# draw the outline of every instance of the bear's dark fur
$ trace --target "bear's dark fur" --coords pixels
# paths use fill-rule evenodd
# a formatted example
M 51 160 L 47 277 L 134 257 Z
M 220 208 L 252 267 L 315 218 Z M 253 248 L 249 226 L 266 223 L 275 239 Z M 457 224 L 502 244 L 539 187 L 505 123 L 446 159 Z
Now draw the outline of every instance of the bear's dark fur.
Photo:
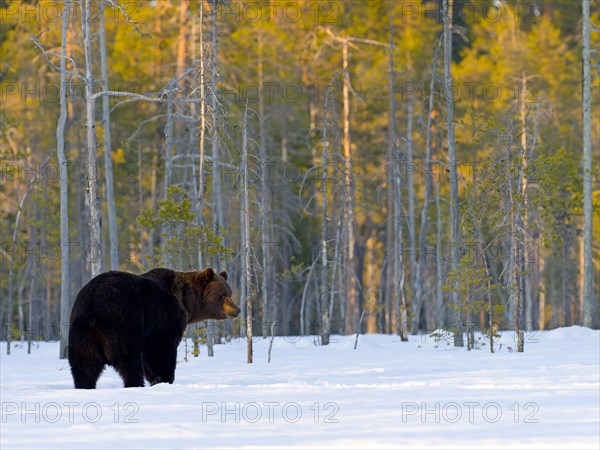
M 173 383 L 176 364 L 177 349 L 187 325 L 208 319 L 236 318 L 240 311 L 231 298 L 232 292 L 227 282 L 227 273 L 216 274 L 211 268 L 194 272 L 178 272 L 160 267 L 140 275 L 116 271 L 107 272 L 97 276 L 81 289 L 71 311 L 68 356 L 75 388 L 93 389 L 106 364 L 113 366 L 123 379 L 125 387 L 142 387 L 146 378 L 151 385 L 162 382 Z

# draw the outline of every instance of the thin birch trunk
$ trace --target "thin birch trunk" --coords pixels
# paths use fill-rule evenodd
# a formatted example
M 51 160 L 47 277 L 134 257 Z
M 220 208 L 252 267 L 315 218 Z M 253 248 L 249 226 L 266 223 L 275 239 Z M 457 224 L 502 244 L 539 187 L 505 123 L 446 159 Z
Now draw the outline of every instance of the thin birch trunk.
M 266 340 L 269 330 L 270 315 L 269 308 L 269 303 L 271 295 L 272 266 L 272 262 L 269 258 L 269 245 L 271 245 L 271 200 L 270 189 L 268 183 L 269 162 L 267 152 L 267 140 L 265 124 L 265 114 L 263 90 L 264 86 L 263 63 L 263 35 L 261 30 L 258 34 L 258 67 L 259 101 L 258 105 L 259 121 L 260 147 L 261 173 L 260 183 L 261 187 L 261 201 L 260 205 L 262 236 L 262 287 L 261 291 L 262 297 L 262 335 Z
M 248 107 L 246 103 L 244 114 L 242 133 L 242 168 L 243 174 L 244 226 L 245 230 L 244 235 L 245 239 L 244 246 L 245 270 L 246 280 L 246 327 L 247 349 L 247 363 L 253 363 L 252 330 L 252 311 L 251 274 L 250 270 L 251 260 L 250 250 L 249 211 L 249 197 L 248 172 L 247 116 Z
M 101 221 L 101 213 L 98 190 L 96 135 L 95 103 L 93 99 L 93 74 L 91 30 L 90 8 L 91 0 L 82 0 L 81 11 L 81 19 L 85 59 L 85 78 L 87 149 L 87 190 L 90 213 L 89 231 L 90 237 L 88 258 L 89 256 L 91 276 L 94 277 L 101 273 L 103 269 L 102 258 Z
M 508 184 L 507 188 L 509 201 L 510 240 L 513 263 L 512 277 L 513 291 L 513 328 L 517 340 L 516 342 L 517 352 L 524 352 L 523 331 L 521 327 L 519 318 L 521 307 L 521 290 L 519 276 L 519 272 L 517 262 L 519 261 L 517 235 L 517 219 L 518 213 L 515 211 L 516 207 L 512 190 L 511 157 L 510 153 L 512 144 L 512 138 L 510 138 L 507 145 L 506 166 L 507 164 L 506 175 Z
M 592 189 L 593 174 L 592 169 L 592 139 L 591 94 L 591 70 L 590 57 L 591 53 L 590 36 L 590 0 L 583 0 L 582 4 L 583 18 L 583 142 L 583 199 L 584 221 L 584 281 L 583 285 L 584 311 L 583 326 L 592 327 L 597 318 L 594 314 L 593 231 L 593 218 Z
M 68 39 L 68 30 L 69 14 L 71 5 L 69 0 L 65 0 L 62 13 L 62 25 L 60 71 L 60 115 L 58 120 L 56 132 L 57 144 L 57 156 L 60 169 L 60 233 L 61 251 L 60 255 L 61 271 L 60 314 L 60 342 L 59 355 L 60 359 L 66 359 L 68 350 L 68 338 L 71 307 L 70 294 L 69 236 L 68 209 L 68 183 L 67 162 L 65 154 L 65 128 L 68 115 L 67 108 L 66 52 L 66 47 Z
M 546 303 L 546 290 L 544 281 L 545 279 L 545 256 L 542 249 L 539 249 L 538 253 L 540 277 L 542 281 L 539 292 L 539 309 L 538 326 L 539 330 L 545 330 L 546 315 L 545 317 Z
M 206 115 L 205 79 L 204 48 L 204 35 L 203 31 L 204 17 L 204 1 L 200 2 L 199 47 L 200 83 L 200 96 L 201 100 L 200 107 L 200 121 L 199 154 L 199 176 L 197 206 L 197 221 L 199 225 L 203 225 L 202 213 L 204 202 L 204 191 L 205 185 L 204 175 L 205 147 Z M 202 253 L 199 249 L 198 256 L 198 268 L 202 270 L 204 261 L 203 262 Z
M 429 223 L 428 216 L 428 210 L 433 182 L 432 177 L 432 165 L 431 156 L 432 152 L 431 137 L 432 118 L 434 102 L 434 93 L 436 74 L 437 59 L 440 40 L 438 46 L 434 51 L 431 68 L 432 72 L 430 84 L 427 113 L 426 148 L 426 161 L 425 165 L 426 173 L 424 199 L 423 206 L 421 212 L 421 226 L 419 234 L 419 244 L 418 248 L 419 254 L 419 263 L 416 268 L 416 272 L 413 304 L 415 305 L 414 316 L 419 318 L 422 301 L 423 291 L 422 285 L 427 261 L 427 232 Z M 438 313 L 437 306 L 435 316 L 437 322 L 439 322 Z M 413 334 L 418 330 L 413 326 Z M 413 323 L 418 325 L 418 319 Z
M 174 144 L 174 106 L 173 101 L 169 98 L 167 105 L 167 120 L 164 131 L 165 137 L 164 154 L 165 152 L 165 171 L 163 187 L 163 198 L 167 198 L 167 193 L 168 189 L 171 184 L 171 181 L 173 169 L 172 155 Z
M 389 70 L 390 98 L 388 122 L 389 142 L 393 179 L 393 262 L 394 310 L 396 333 L 400 336 L 402 341 L 408 341 L 407 330 L 408 321 L 407 318 L 407 309 L 405 293 L 405 278 L 403 258 L 402 213 L 401 182 L 401 176 L 399 168 L 400 162 L 399 148 L 396 144 L 395 117 L 394 85 L 393 38 L 392 13 L 392 5 L 390 2 L 389 9 L 389 41 L 390 45 L 389 52 Z
M 306 322 L 305 313 L 310 319 L 310 313 L 306 314 L 305 311 L 307 310 L 306 305 L 307 304 L 306 300 L 308 291 L 308 287 L 311 279 L 312 273 L 318 259 L 314 259 L 316 260 L 311 264 L 304 286 L 301 300 L 300 311 L 300 332 L 303 337 L 306 333 L 306 329 L 305 322 Z
M 345 194 L 344 207 L 346 216 L 345 220 L 346 232 L 345 262 L 348 275 L 348 282 L 345 284 L 346 288 L 346 311 L 345 322 L 346 333 L 351 334 L 356 323 L 359 305 L 357 281 L 356 279 L 355 246 L 355 237 L 354 233 L 355 221 L 353 185 L 351 145 L 350 132 L 350 116 L 349 93 L 350 86 L 348 52 L 348 39 L 342 39 L 343 70 L 343 127 L 344 131 L 343 138 L 344 160 L 344 190 Z
M 436 329 L 442 329 L 445 325 L 445 312 L 443 300 L 443 291 L 442 287 L 443 283 L 442 242 L 442 226 L 440 202 L 440 187 L 438 186 L 435 197 L 436 209 L 436 302 L 435 300 L 436 308 Z
M 210 105 L 212 117 L 212 123 L 211 136 L 213 181 L 212 186 L 213 190 L 212 195 L 212 211 L 213 229 L 216 235 L 218 235 L 223 224 L 223 211 L 221 197 L 221 187 L 220 158 L 218 128 L 217 81 L 218 30 L 217 25 L 217 0 L 212 0 L 211 21 L 212 25 L 211 30 L 211 52 L 210 69 L 211 73 L 210 88 Z M 215 322 L 212 320 L 207 320 L 207 337 L 208 355 L 213 357 L 213 344 L 215 336 Z M 221 261 L 217 258 L 214 265 L 220 270 Z M 248 297 L 246 301 L 251 301 Z M 247 332 L 251 333 L 251 329 Z
M 367 239 L 366 246 L 366 279 L 365 286 L 367 286 L 366 293 L 367 329 L 367 333 L 377 333 L 377 294 L 378 290 L 377 285 L 378 280 L 376 278 L 377 268 L 375 254 L 375 240 L 372 236 Z
M 521 81 L 520 116 L 522 125 L 521 142 L 521 179 L 522 213 L 520 218 L 522 234 L 523 258 L 523 277 L 525 312 L 526 316 L 525 325 L 526 330 L 533 326 L 533 305 L 531 281 L 530 267 L 532 250 L 530 236 L 528 210 L 528 168 L 529 158 L 527 146 L 527 123 L 526 98 L 526 90 L 527 76 L 523 71 Z
M 212 48 L 210 66 L 211 75 L 210 86 L 210 105 L 212 117 L 211 142 L 212 149 L 213 181 L 213 203 L 212 207 L 213 217 L 213 230 L 218 234 L 221 226 L 223 225 L 222 210 L 220 160 L 220 155 L 218 129 L 217 80 L 218 32 L 217 21 L 217 0 L 212 0 L 212 8 L 211 15 L 212 19 L 211 40 L 211 46 Z
M 444 18 L 444 78 L 445 96 L 447 107 L 447 131 L 448 161 L 450 172 L 450 205 L 452 246 L 451 257 L 451 269 L 458 274 L 460 257 L 459 248 L 460 244 L 459 223 L 458 186 L 457 163 L 454 127 L 454 102 L 452 86 L 453 80 L 451 69 L 452 53 L 453 19 L 453 0 L 443 0 Z M 455 309 L 455 319 L 454 346 L 460 347 L 464 346 L 462 330 L 462 303 L 459 297 L 460 281 L 456 275 L 452 295 L 452 302 Z
M 246 239 L 245 230 L 246 232 L 245 223 L 245 217 L 244 200 L 243 193 L 240 197 L 240 240 L 242 247 L 240 258 L 240 298 L 240 315 L 242 319 L 240 322 L 240 335 L 242 336 L 246 335 L 246 324 L 245 320 L 246 314 L 246 260 L 245 247 Z
M 119 246 L 116 219 L 116 210 L 114 190 L 114 184 L 113 169 L 111 153 L 110 112 L 109 99 L 108 95 L 102 95 L 102 117 L 104 136 L 104 156 L 105 170 L 106 196 L 108 215 L 109 241 L 109 266 L 111 270 L 117 270 L 119 267 Z M 101 67 L 102 87 L 104 91 L 109 91 L 106 45 L 105 12 L 106 4 L 106 0 L 100 0 L 100 51 Z
M 413 129 L 413 106 L 412 95 L 407 98 L 407 131 L 406 135 L 407 147 L 406 161 L 408 205 L 408 225 L 409 245 L 407 246 L 409 250 L 409 266 L 410 274 L 409 279 L 411 291 L 412 321 L 412 332 L 416 334 L 419 328 L 422 304 L 421 302 L 416 301 L 416 274 L 417 270 L 416 253 L 416 234 L 415 211 L 414 168 L 413 143 L 412 137 Z
M 322 153 L 321 194 L 321 256 L 321 275 L 320 308 L 322 316 L 321 339 L 321 345 L 329 345 L 330 325 L 329 323 L 332 318 L 329 313 L 327 301 L 329 288 L 328 283 L 329 274 L 327 252 L 327 228 L 328 212 L 327 207 L 328 205 L 327 194 L 328 159 L 327 128 L 328 99 L 326 94 L 323 117 Z
M 338 284 L 338 278 L 341 278 L 340 271 L 342 266 L 341 261 L 341 252 L 343 226 L 342 222 L 343 214 L 340 212 L 338 222 L 334 251 L 334 255 L 331 279 L 330 290 L 329 311 L 328 315 L 331 322 L 333 315 L 335 302 L 336 288 Z

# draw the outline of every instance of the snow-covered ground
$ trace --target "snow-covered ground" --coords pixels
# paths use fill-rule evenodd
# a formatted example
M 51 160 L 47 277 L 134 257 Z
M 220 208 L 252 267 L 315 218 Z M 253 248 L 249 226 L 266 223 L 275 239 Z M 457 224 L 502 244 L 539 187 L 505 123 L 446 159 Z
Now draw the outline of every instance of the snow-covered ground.
M 204 347 L 199 357 L 183 362 L 183 343 L 174 384 L 123 390 L 120 378 L 111 368 L 104 372 L 96 391 L 74 390 L 67 361 L 58 360 L 58 343 L 42 343 L 27 356 L 26 345 L 6 356 L 6 342 L 1 345 L 0 397 L 1 403 L 0 448 L 224 448 L 309 448 L 402 448 L 600 448 L 600 333 L 579 326 L 529 334 L 523 354 L 508 350 L 514 347 L 512 332 L 503 332 L 500 351 L 491 355 L 485 347 L 469 352 L 428 336 L 411 336 L 409 343 L 403 343 L 395 336 L 362 334 L 354 351 L 354 336 L 334 336 L 330 346 L 314 346 L 314 338 L 275 338 L 270 365 L 267 361 L 268 340 L 256 339 L 253 365 L 246 364 L 246 342 L 242 340 L 215 347 L 215 358 L 208 358 Z

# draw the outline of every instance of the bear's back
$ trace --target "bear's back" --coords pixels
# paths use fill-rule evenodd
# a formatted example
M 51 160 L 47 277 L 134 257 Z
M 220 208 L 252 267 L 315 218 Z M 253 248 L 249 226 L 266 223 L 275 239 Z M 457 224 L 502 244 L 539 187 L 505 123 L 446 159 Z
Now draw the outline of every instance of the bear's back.
M 144 329 L 171 327 L 176 324 L 179 329 L 181 322 L 185 320 L 185 315 L 176 298 L 153 280 L 137 275 L 125 272 L 115 271 L 109 271 L 95 277 L 82 288 L 75 301 L 71 316 L 71 325 L 106 328 L 120 328 L 124 327 L 133 328 L 140 332 Z

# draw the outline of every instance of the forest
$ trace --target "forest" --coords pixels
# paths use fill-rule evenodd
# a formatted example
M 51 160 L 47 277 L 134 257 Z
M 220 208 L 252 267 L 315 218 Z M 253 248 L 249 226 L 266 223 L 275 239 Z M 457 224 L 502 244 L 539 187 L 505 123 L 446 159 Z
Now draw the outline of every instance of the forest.
M 94 276 L 109 269 L 141 273 L 158 266 L 188 271 L 209 267 L 226 271 L 242 314 L 237 320 L 209 321 L 186 331 L 197 345 L 211 346 L 237 336 L 312 335 L 324 346 L 333 334 L 375 333 L 398 334 L 404 342 L 410 333 L 449 333 L 455 346 L 475 349 L 475 331 L 494 337 L 501 330 L 515 330 L 521 352 L 529 334 L 574 324 L 599 328 L 600 227 L 598 169 L 600 133 L 600 7 L 598 0 L 273 0 L 3 0 L 0 4 L 0 265 L 0 340 L 12 341 L 65 340 L 74 295 Z

